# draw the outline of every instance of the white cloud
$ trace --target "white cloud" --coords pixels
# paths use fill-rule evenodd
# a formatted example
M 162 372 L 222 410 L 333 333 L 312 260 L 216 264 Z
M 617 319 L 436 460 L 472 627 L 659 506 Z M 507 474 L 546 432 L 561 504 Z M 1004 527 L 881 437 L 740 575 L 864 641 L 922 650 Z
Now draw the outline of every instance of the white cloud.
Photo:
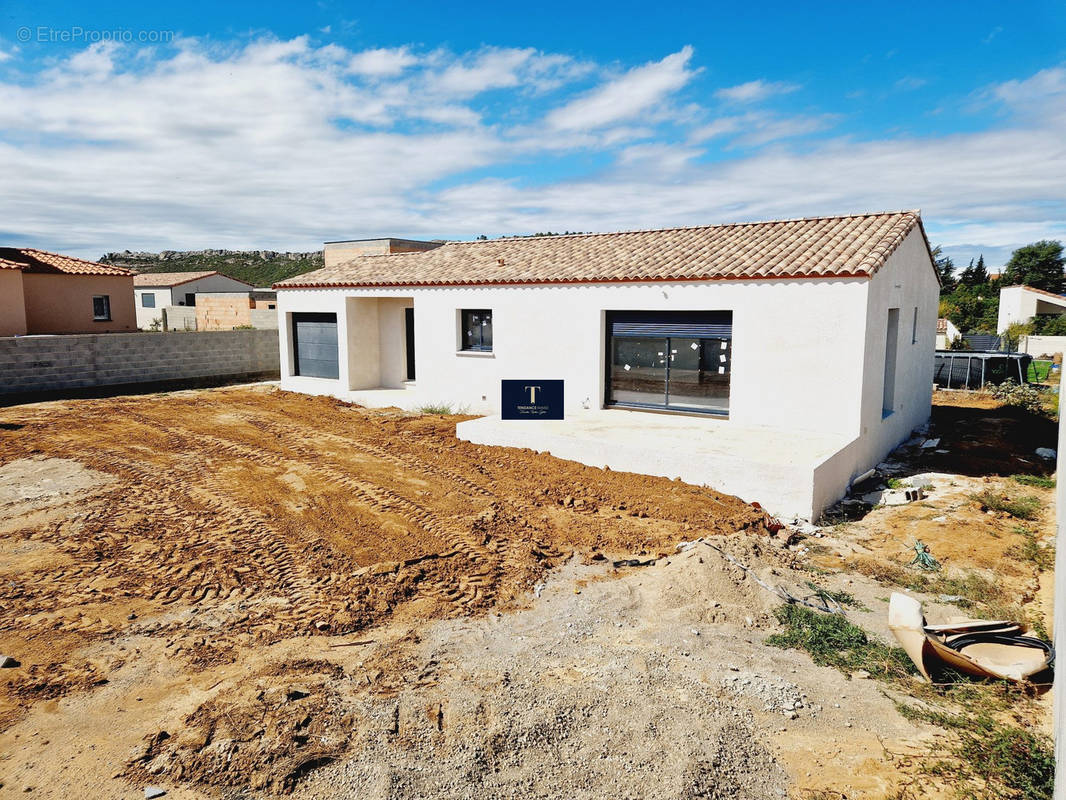
M 715 91 L 715 96 L 724 101 L 736 103 L 752 103 L 759 102 L 773 96 L 795 92 L 801 87 L 797 84 L 785 82 L 775 82 L 758 79 L 731 87 L 722 88 Z
M 323 240 L 364 236 L 464 236 L 550 229 L 609 230 L 921 206 L 932 238 L 961 258 L 967 246 L 991 254 L 1040 237 L 1066 238 L 1066 153 L 1060 136 L 1066 114 L 1066 69 L 1058 66 L 988 87 L 976 95 L 1003 112 L 990 129 L 945 136 L 816 139 L 839 118 L 817 110 L 790 116 L 745 108 L 713 119 L 708 110 L 676 96 L 696 75 L 691 48 L 621 73 L 562 54 L 488 47 L 469 53 L 398 49 L 355 53 L 337 45 L 316 47 L 303 37 L 288 41 L 260 40 L 239 47 L 184 40 L 149 57 L 131 48 L 88 48 L 42 72 L 0 78 L 0 168 L 14 191 L 0 194 L 0 227 L 8 241 L 94 257 L 107 250 L 216 247 L 298 249 L 318 247 Z M 572 82 L 594 72 L 600 85 L 575 97 Z M 498 105 L 473 102 L 492 87 L 504 93 Z M 352 75 L 352 62 L 362 54 L 364 71 Z M 703 160 L 704 149 L 714 146 L 716 159 Z
M 393 77 L 400 74 L 408 68 L 416 64 L 418 60 L 406 47 L 388 49 L 384 48 L 367 50 L 357 53 L 351 57 L 348 70 L 353 74 L 375 77 Z
M 781 116 L 765 112 L 750 112 L 740 115 L 721 117 L 692 131 L 689 137 L 691 143 L 703 142 L 716 138 L 729 136 L 732 145 L 755 146 L 788 138 L 792 138 L 826 130 L 834 124 L 836 118 L 833 114 Z
M 919 89 L 927 85 L 929 81 L 924 78 L 913 76 L 905 76 L 895 82 L 894 86 L 897 90 L 904 91 L 911 91 Z
M 547 122 L 550 127 L 560 130 L 582 130 L 601 127 L 633 118 L 660 104 L 688 83 L 697 72 L 687 68 L 694 50 L 687 46 L 659 61 L 635 68 L 557 109 L 548 115 Z
M 588 65 L 580 64 L 568 56 L 556 54 L 544 54 L 532 48 L 522 49 L 487 47 L 477 52 L 455 59 L 444 53 L 436 53 L 435 62 L 444 63 L 443 69 L 427 77 L 427 88 L 431 93 L 459 98 L 471 97 L 490 90 L 521 87 L 536 91 L 546 91 L 578 77 L 587 71 Z

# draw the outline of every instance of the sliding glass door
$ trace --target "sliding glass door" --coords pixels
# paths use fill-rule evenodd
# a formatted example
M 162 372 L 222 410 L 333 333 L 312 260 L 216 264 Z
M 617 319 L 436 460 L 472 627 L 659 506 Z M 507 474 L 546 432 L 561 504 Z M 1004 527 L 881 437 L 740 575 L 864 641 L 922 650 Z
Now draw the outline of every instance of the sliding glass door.
M 721 414 L 728 414 L 731 358 L 731 312 L 608 312 L 608 351 L 606 383 L 606 404 Z

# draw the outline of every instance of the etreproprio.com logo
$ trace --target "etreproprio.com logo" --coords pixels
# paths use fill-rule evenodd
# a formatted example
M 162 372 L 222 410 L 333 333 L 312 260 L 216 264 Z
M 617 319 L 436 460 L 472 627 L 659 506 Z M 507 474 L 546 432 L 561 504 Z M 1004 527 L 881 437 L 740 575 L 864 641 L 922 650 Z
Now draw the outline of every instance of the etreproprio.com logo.
M 23 43 L 81 43 L 90 44 L 104 42 L 161 44 L 173 41 L 176 35 L 175 31 L 167 30 L 101 29 L 76 26 L 61 28 L 46 26 L 20 26 L 16 32 L 16 39 Z

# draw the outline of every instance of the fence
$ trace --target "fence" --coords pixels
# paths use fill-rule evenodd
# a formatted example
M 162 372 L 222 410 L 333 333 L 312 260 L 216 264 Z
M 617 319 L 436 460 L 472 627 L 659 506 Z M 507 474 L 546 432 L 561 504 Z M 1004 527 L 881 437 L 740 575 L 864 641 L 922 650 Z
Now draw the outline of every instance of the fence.
M 278 332 L 267 330 L 237 330 L 193 333 L 135 333 L 8 337 L 0 338 L 0 395 L 58 392 L 102 386 L 230 379 L 270 379 L 280 377 Z
M 1057 353 L 1061 354 L 1066 353 L 1066 336 L 1041 336 L 1033 335 L 1021 337 L 1018 349 L 1034 356 L 1052 356 Z

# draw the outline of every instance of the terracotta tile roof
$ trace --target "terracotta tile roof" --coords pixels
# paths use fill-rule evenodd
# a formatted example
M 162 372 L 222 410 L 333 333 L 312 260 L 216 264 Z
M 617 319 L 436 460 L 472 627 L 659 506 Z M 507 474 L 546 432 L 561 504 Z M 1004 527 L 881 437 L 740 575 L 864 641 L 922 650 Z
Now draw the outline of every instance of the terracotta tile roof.
M 1005 289 L 1016 288 L 1020 288 L 1026 291 L 1048 297 L 1058 301 L 1061 303 L 1066 303 L 1066 296 L 1058 294 L 1048 291 L 1025 285 L 1011 285 L 1013 286 L 1003 287 Z
M 0 268 L 17 269 L 30 273 L 124 276 L 133 274 L 129 269 L 97 263 L 73 257 L 30 248 L 14 248 L 0 247 Z
M 142 273 L 134 275 L 134 287 L 158 287 L 179 285 L 203 278 L 219 275 L 219 271 L 191 271 L 189 272 L 162 272 Z
M 845 216 L 612 233 L 519 238 L 449 243 L 428 252 L 363 256 L 278 283 L 275 288 L 561 283 L 848 277 L 869 276 L 878 270 L 910 231 L 921 226 L 919 211 L 904 211 Z

